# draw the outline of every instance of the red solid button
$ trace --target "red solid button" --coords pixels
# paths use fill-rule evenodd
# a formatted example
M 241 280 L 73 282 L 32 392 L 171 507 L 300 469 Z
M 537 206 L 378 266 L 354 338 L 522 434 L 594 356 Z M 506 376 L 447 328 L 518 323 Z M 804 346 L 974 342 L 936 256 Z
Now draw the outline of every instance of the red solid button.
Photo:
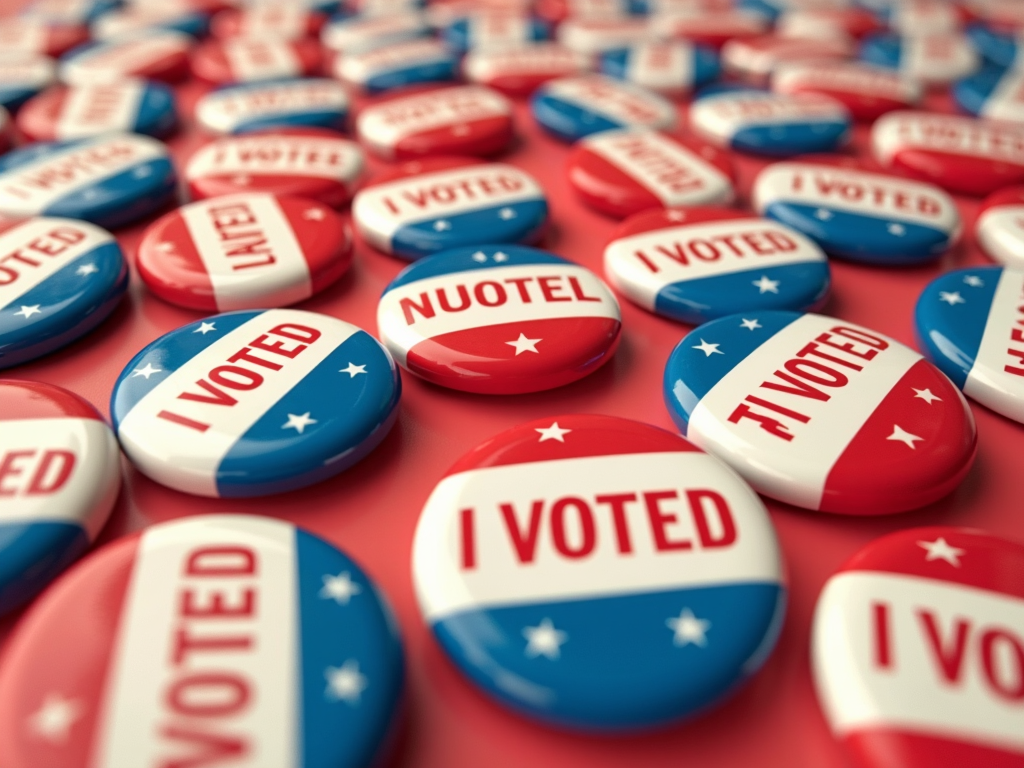
M 247 193 L 194 202 L 161 217 L 147 229 L 138 250 L 137 267 L 144 282 L 153 293 L 173 304 L 199 310 L 223 312 L 233 310 L 282 307 L 301 301 L 328 287 L 350 268 L 352 257 L 352 240 L 346 220 L 323 204 L 303 198 L 277 196 L 261 193 Z
M 484 86 L 469 85 L 448 87 L 416 94 L 396 97 L 370 105 L 361 112 L 356 121 L 356 131 L 360 142 L 378 156 L 390 160 L 403 160 L 434 155 L 490 156 L 504 150 L 514 137 L 512 105 L 504 96 Z
M 223 39 L 236 37 L 294 39 L 318 35 L 326 20 L 326 16 L 297 5 L 272 4 L 274 5 L 257 5 L 242 9 L 229 9 L 217 14 L 211 21 L 210 31 L 214 37 Z
M 521 97 L 527 96 L 547 81 L 584 73 L 591 68 L 590 56 L 571 50 L 557 43 L 540 42 L 521 47 L 498 51 L 472 50 L 464 57 L 462 67 L 466 80 L 489 86 L 510 96 Z
M 901 75 L 898 71 L 857 62 L 826 61 L 788 63 L 778 68 L 772 76 L 772 88 L 775 92 L 788 94 L 815 93 L 829 96 L 843 103 L 856 120 L 872 121 L 887 112 L 915 107 L 923 98 L 923 89 L 919 82 Z
M 220 85 L 233 83 L 252 82 L 311 76 L 320 68 L 321 54 L 318 42 L 310 39 L 288 40 L 241 38 L 233 38 L 228 40 L 205 42 L 194 51 L 191 62 L 192 70 L 196 77 L 211 83 Z
M 585 203 L 602 212 L 621 218 L 652 208 L 729 204 L 734 198 L 732 165 L 727 153 L 700 140 L 643 128 L 599 132 L 578 142 L 568 159 L 567 170 L 569 183 Z

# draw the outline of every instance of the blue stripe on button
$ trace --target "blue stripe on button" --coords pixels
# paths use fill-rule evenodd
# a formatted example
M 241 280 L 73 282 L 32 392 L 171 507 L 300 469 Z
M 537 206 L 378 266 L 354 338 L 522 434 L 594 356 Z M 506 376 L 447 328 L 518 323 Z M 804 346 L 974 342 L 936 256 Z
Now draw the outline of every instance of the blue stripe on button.
M 772 157 L 788 157 L 798 154 L 833 151 L 849 138 L 850 122 L 841 120 L 822 120 L 811 122 L 796 122 L 773 125 L 754 125 L 740 129 L 732 136 L 730 144 L 735 149 Z
M 34 597 L 73 562 L 85 552 L 89 545 L 85 529 L 76 523 L 54 521 L 0 522 L 0 615 L 6 614 L 22 606 Z
M 558 98 L 540 91 L 531 99 L 531 109 L 534 117 L 541 127 L 562 141 L 573 142 L 589 135 L 602 131 L 624 127 L 624 124 L 613 120 L 597 112 L 585 108 L 575 103 Z
M 432 82 L 445 82 L 457 79 L 458 59 L 454 56 L 441 58 L 435 61 L 404 68 L 388 70 L 375 74 L 362 84 L 366 91 L 370 93 L 378 93 L 400 87 L 416 84 Z
M 890 33 L 874 33 L 865 38 L 860 47 L 859 58 L 863 61 L 891 69 L 899 69 L 902 50 L 902 41 L 898 35 Z

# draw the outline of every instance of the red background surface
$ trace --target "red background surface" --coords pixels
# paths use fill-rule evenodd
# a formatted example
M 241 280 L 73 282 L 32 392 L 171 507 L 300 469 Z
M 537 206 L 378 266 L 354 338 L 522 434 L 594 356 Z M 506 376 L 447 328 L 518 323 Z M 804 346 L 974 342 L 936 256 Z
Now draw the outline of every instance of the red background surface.
M 419 512 L 437 480 L 458 457 L 492 435 L 525 421 L 568 413 L 609 413 L 673 428 L 661 396 L 662 371 L 670 350 L 690 328 L 655 316 L 622 300 L 623 339 L 615 358 L 591 377 L 557 390 L 525 396 L 475 396 L 442 389 L 405 374 L 400 417 L 392 433 L 370 457 L 341 476 L 300 492 L 258 500 L 214 500 L 180 494 L 148 480 L 124 461 L 124 489 L 99 544 L 154 523 L 209 512 L 241 512 L 281 517 L 320 535 L 353 555 L 388 594 L 399 618 L 406 644 L 410 717 L 398 765 L 416 768 L 547 765 L 611 768 L 615 766 L 731 766 L 840 768 L 845 763 L 816 703 L 809 668 L 809 630 L 815 600 L 826 579 L 852 554 L 876 537 L 895 530 L 921 525 L 965 525 L 1024 541 L 1018 453 L 1024 446 L 1022 427 L 972 403 L 980 433 L 977 462 L 960 488 L 941 502 L 915 512 L 880 518 L 851 518 L 808 512 L 767 500 L 788 563 L 791 603 L 779 645 L 763 670 L 728 703 L 699 718 L 656 733 L 626 737 L 585 736 L 551 729 L 507 712 L 475 689 L 447 660 L 424 627 L 414 597 L 410 571 L 411 542 Z M 124 365 L 142 347 L 165 332 L 203 316 L 167 304 L 146 293 L 134 270 L 129 297 L 97 331 L 62 351 L 2 375 L 57 383 L 89 399 L 106 415 L 112 385 Z M 969 238 L 934 265 L 920 268 L 882 269 L 833 261 L 834 293 L 824 312 L 879 330 L 913 347 L 912 310 L 920 290 L 940 272 L 986 261 Z M 540 133 L 522 103 L 517 109 L 518 142 L 503 158 L 535 175 L 550 196 L 552 226 L 545 247 L 601 273 L 602 250 L 617 222 L 585 209 L 574 197 L 563 172 L 569 148 Z M 352 271 L 331 289 L 297 306 L 342 318 L 375 333 L 375 305 L 385 286 L 406 264 L 359 243 Z M 193 129 L 190 111 L 203 87 L 191 82 L 178 90 L 186 129 L 169 143 L 180 162 L 207 139 Z M 744 204 L 754 175 L 766 162 L 737 156 Z M 131 264 L 145 223 L 116 233 Z M 958 199 L 967 226 L 973 220 L 977 200 Z M 0 621 L 0 639 L 7 637 L 18 616 Z M 0 12 L 17 4 L 0 0 Z M 865 129 L 860 128 L 857 144 L 863 147 Z

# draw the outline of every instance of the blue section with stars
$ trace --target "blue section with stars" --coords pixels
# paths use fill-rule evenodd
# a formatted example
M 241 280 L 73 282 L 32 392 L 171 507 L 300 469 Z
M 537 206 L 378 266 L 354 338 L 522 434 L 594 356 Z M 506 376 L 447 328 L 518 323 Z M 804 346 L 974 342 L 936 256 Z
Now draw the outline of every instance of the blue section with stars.
M 403 286 L 419 281 L 451 274 L 502 267 L 535 264 L 548 264 L 569 263 L 566 259 L 539 249 L 521 246 L 499 244 L 464 247 L 451 249 L 423 259 L 405 268 L 385 289 L 384 294 Z
M 570 143 L 601 131 L 610 130 L 627 126 L 579 103 L 554 96 L 541 90 L 531 98 L 531 110 L 536 121 L 546 131 L 561 140 Z
M 777 333 L 800 317 L 800 313 L 781 311 L 760 311 L 756 313 L 731 315 L 702 325 L 684 337 L 668 357 L 663 380 L 663 395 L 671 417 L 683 434 L 687 433 L 689 419 L 701 399 L 727 374 L 753 352 Z
M 459 68 L 459 59 L 455 52 L 439 55 L 436 60 L 417 64 L 413 66 L 401 66 L 376 72 L 361 85 L 370 95 L 402 87 L 433 82 L 445 82 L 457 80 Z
M 915 306 L 915 329 L 919 347 L 925 356 L 962 389 L 977 357 L 1003 267 L 992 266 L 956 270 L 940 276 L 925 287 Z
M 754 582 L 602 597 L 483 608 L 464 611 L 434 622 L 432 628 L 437 638 L 460 667 L 488 693 L 524 713 L 557 724 L 602 731 L 651 727 L 695 714 L 721 700 L 761 667 L 775 645 L 785 611 L 786 593 L 780 584 Z

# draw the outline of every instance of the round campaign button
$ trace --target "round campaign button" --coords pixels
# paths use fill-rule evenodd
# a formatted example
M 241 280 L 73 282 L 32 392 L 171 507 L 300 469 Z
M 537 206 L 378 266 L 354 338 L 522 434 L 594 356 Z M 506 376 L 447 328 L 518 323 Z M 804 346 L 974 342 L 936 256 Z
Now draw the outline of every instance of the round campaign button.
M 822 307 L 830 290 L 830 270 L 824 253 L 812 241 L 788 227 L 763 218 L 724 208 L 694 208 L 646 211 L 627 220 L 615 232 L 604 253 L 604 269 L 609 280 L 623 295 L 646 309 L 669 318 L 696 325 L 733 313 L 780 309 L 805 310 Z
M 363 152 L 358 145 L 330 131 L 308 128 L 304 129 L 280 129 L 272 132 L 220 138 L 198 150 L 188 161 L 183 172 L 193 200 L 243 192 L 258 191 L 313 199 L 338 208 L 350 200 L 364 167 Z
M 492 697 L 518 711 L 553 724 L 592 731 L 621 731 L 662 725 L 717 705 L 761 668 L 774 648 L 785 614 L 786 590 L 781 552 L 764 504 L 732 470 L 680 437 L 646 424 L 611 416 L 567 415 L 527 423 L 498 435 L 461 458 L 437 485 L 421 513 L 413 543 L 412 574 L 421 612 L 438 642 L 463 673 Z
M 651 37 L 647 18 L 625 16 L 623 17 L 572 17 L 559 24 L 555 36 L 558 42 L 571 50 L 591 56 L 598 56 L 607 51 L 618 50 L 642 43 Z
M 584 378 L 609 360 L 617 347 L 621 327 L 619 306 L 609 289 L 590 270 L 544 251 L 520 246 L 484 245 L 452 249 L 409 265 L 385 290 L 378 307 L 378 329 L 383 342 L 402 367 L 436 384 L 463 391 L 488 394 L 517 394 L 551 389 Z
M 176 31 L 196 37 L 205 35 L 209 26 L 210 16 L 206 11 L 186 7 L 172 3 L 166 7 L 161 5 L 131 5 L 113 10 L 100 16 L 91 26 L 92 36 L 98 40 L 110 40 L 144 31 L 161 30 Z
M 10 613 L 33 598 L 93 543 L 113 508 L 120 486 L 120 454 L 115 436 L 93 406 L 75 394 L 54 385 L 9 379 L 0 380 L 0 491 L 4 498 L 4 513 L 0 528 L 0 615 Z
M 842 103 L 827 96 L 809 93 L 787 94 L 747 90 L 738 90 L 713 94 L 698 99 L 690 107 L 689 118 L 692 129 L 716 145 L 766 156 L 786 157 L 798 154 L 834 151 L 850 139 L 851 115 Z
M 891 338 L 856 325 L 821 315 L 774 311 L 760 311 L 729 316 L 701 326 L 685 337 L 672 353 L 665 370 L 664 395 L 672 419 L 692 442 L 728 462 L 761 494 L 807 509 L 854 515 L 877 515 L 919 508 L 944 497 L 961 482 L 973 462 L 976 445 L 975 423 L 966 401 L 949 379 L 917 353 Z
M 175 197 L 176 176 L 166 145 L 154 139 L 136 134 L 118 134 L 114 133 L 80 140 L 32 144 L 0 157 L 0 216 L 24 217 L 42 214 L 87 220 L 107 228 L 122 226 L 161 208 Z
M 225 40 L 212 40 L 203 44 L 195 50 L 191 58 L 192 74 L 205 81 L 218 85 L 259 82 L 289 78 L 299 78 L 312 76 L 319 70 L 321 63 L 320 47 L 316 41 L 307 39 L 293 40 L 270 38 L 232 38 Z
M 515 14 L 503 12 L 481 11 L 455 20 L 443 29 L 443 39 L 455 49 L 464 52 L 476 49 L 498 50 L 516 48 L 535 42 L 548 39 L 550 32 L 548 25 L 541 20 L 525 14 Z
M 515 49 L 499 50 L 476 49 L 469 52 L 463 59 L 462 68 L 465 78 L 472 82 L 488 86 L 513 97 L 526 97 L 546 82 L 583 73 L 590 68 L 590 57 L 555 43 L 541 42 Z
M 682 206 L 729 204 L 734 198 L 732 163 L 724 152 L 701 141 L 644 128 L 627 128 L 601 132 L 587 137 L 576 144 L 569 157 L 567 169 L 569 183 L 585 203 L 602 212 L 621 218 L 649 209 Z
M 344 127 L 349 111 L 350 99 L 342 85 L 330 78 L 302 78 L 289 80 L 252 83 L 230 86 L 208 92 L 196 101 L 195 112 L 196 120 L 205 129 L 214 133 L 235 134 L 272 128 L 306 126 L 339 129 Z
M 164 84 L 129 78 L 114 83 L 71 86 L 56 86 L 30 99 L 18 112 L 17 123 L 20 132 L 31 141 L 56 141 L 88 137 L 110 132 L 130 132 L 165 137 L 177 128 L 177 116 L 173 91 Z
M 766 35 L 754 38 L 730 40 L 722 49 L 722 65 L 726 71 L 747 81 L 757 84 L 767 83 L 771 75 L 779 66 L 796 62 L 823 62 L 847 59 L 854 54 L 853 44 L 846 38 L 823 38 L 817 39 L 791 38 L 774 35 Z
M 531 99 L 532 114 L 539 125 L 555 137 L 570 143 L 600 131 L 629 127 L 646 127 L 658 129 L 673 129 L 677 121 L 676 107 L 669 101 L 643 88 L 602 75 L 584 75 L 550 81 L 540 87 Z
M 1020 63 L 1020 56 L 1022 48 L 1022 42 L 1019 34 L 990 28 L 981 24 L 973 24 L 966 29 L 966 34 L 978 52 L 986 62 L 1000 69 L 1017 68 Z
M 954 193 L 977 195 L 986 195 L 1007 186 L 1024 182 L 1024 126 L 963 116 L 913 111 L 900 111 L 886 114 L 872 125 L 871 141 L 874 157 L 883 166 L 917 178 L 932 182 Z
M 989 196 L 982 203 L 974 227 L 975 240 L 984 252 L 993 259 L 1012 268 L 1024 269 L 1024 187 L 1008 187 Z
M 813 679 L 828 724 L 855 768 L 929 768 L 942 765 L 985 768 L 1013 768 L 1024 763 L 1024 734 L 1020 726 L 1020 703 L 1024 697 L 1024 592 L 1019 574 L 1024 570 L 1024 546 L 981 531 L 955 527 L 929 527 L 901 531 L 876 540 L 856 554 L 824 586 L 815 609 L 811 642 Z
M 796 7 L 783 11 L 778 18 L 775 29 L 777 34 L 784 37 L 795 37 L 816 39 L 833 38 L 850 38 L 859 39 L 872 32 L 878 31 L 883 27 L 877 16 L 864 8 L 850 7 L 831 8 L 811 6 L 809 7 Z
M 222 11 L 212 18 L 211 31 L 213 36 L 221 39 L 234 37 L 296 39 L 315 36 L 319 34 L 327 18 L 324 14 L 296 5 L 272 4 L 268 5 L 258 5 Z
M 35 217 L 0 223 L 0 300 L 0 369 L 9 368 L 43 356 L 72 342 L 90 332 L 112 313 L 128 287 L 128 270 L 117 242 L 111 234 L 86 222 L 70 219 Z
M 380 15 L 340 16 L 326 24 L 321 31 L 320 39 L 326 49 L 346 54 L 366 53 L 378 48 L 429 36 L 430 28 L 422 14 L 417 11 L 407 11 Z
M 45 56 L 19 52 L 6 52 L 0 49 L 0 106 L 12 112 L 18 109 L 24 102 L 56 81 L 56 67 L 53 60 Z
M 940 0 L 910 0 L 906 2 L 894 3 L 890 5 L 886 14 L 889 28 L 904 35 L 929 35 L 955 32 L 960 29 L 962 21 L 967 14 L 958 4 L 944 2 Z
M 329 207 L 309 199 L 251 192 L 225 196 L 188 204 L 166 215 L 149 226 L 139 246 L 135 264 L 148 289 L 168 302 L 193 309 L 224 312 L 234 310 L 279 307 L 302 301 L 330 286 L 349 269 L 352 259 L 352 238 L 346 221 Z
M 401 386 L 398 371 L 389 353 L 365 331 L 330 316 L 297 310 L 275 309 L 264 311 L 241 311 L 218 315 L 183 326 L 154 341 L 130 361 L 114 385 L 110 411 L 123 450 L 140 471 L 161 484 L 188 493 L 211 497 L 253 497 L 289 491 L 331 478 L 363 458 L 384 439 L 396 419 Z
M 339 54 L 335 60 L 333 71 L 335 76 L 347 84 L 371 94 L 411 85 L 457 80 L 459 68 L 459 56 L 440 41 L 432 39 L 417 39 L 389 45 L 363 53 Z
M 996 69 L 988 68 L 955 84 L 952 90 L 953 95 L 957 103 L 964 111 L 986 119 L 1024 123 L 1024 73 L 1016 70 L 1001 71 Z
M 24 6 L 21 12 L 22 16 L 41 19 L 53 23 L 87 25 L 101 15 L 114 9 L 118 5 L 117 0 L 34 0 Z
M 16 52 L 54 57 L 60 56 L 68 50 L 87 41 L 90 35 L 88 27 L 83 24 L 66 24 L 53 22 L 37 17 L 5 17 L 0 29 L 0 50 L 10 53 Z
M 394 737 L 404 677 L 401 643 L 391 611 L 379 589 L 349 557 L 324 540 L 280 520 L 258 516 L 209 514 L 158 524 L 104 546 L 52 587 L 17 627 L 0 677 L 0 760 L 6 768 L 32 768 L 39 765 L 181 765 L 259 759 L 269 765 L 292 768 L 363 768 L 377 763 Z
M 514 138 L 513 106 L 506 97 L 487 87 L 478 85 L 460 85 L 401 96 L 369 105 L 361 111 L 356 121 L 356 133 L 360 142 L 376 155 L 388 160 L 402 160 L 435 155 L 490 156 L 504 150 Z
M 926 356 L 972 399 L 1013 420 L 1024 423 L 1024 317 L 1020 300 L 1024 286 L 1024 271 L 992 266 L 956 270 L 940 276 L 927 285 L 916 304 L 915 322 L 919 345 Z
M 353 200 L 352 215 L 357 232 L 371 245 L 381 251 L 412 260 L 453 248 L 490 243 L 532 243 L 539 238 L 547 224 L 548 206 L 544 190 L 534 178 L 517 167 L 501 163 L 484 163 L 464 158 L 428 158 L 421 161 L 411 161 L 380 175 L 358 192 Z
M 980 67 L 980 59 L 969 39 L 961 32 L 939 34 L 898 36 L 890 33 L 882 33 L 868 36 L 861 46 L 860 57 L 869 63 L 898 70 L 907 77 L 934 86 L 942 86 L 969 75 Z
M 816 163 L 784 162 L 769 165 L 756 177 L 751 194 L 752 207 L 761 214 L 785 223 L 815 241 L 829 254 L 871 264 L 884 265 L 916 264 L 936 259 L 953 245 L 961 232 L 961 219 L 954 200 L 934 185 L 881 174 Z
M 744 9 L 736 8 L 708 11 L 695 9 L 678 13 L 657 14 L 651 17 L 649 31 L 652 36 L 664 38 L 685 40 L 719 49 L 732 39 L 757 36 L 769 32 L 771 25 L 769 18 L 764 14 Z
M 65 83 L 71 85 L 85 85 L 116 82 L 126 77 L 135 77 L 170 82 L 179 81 L 187 75 L 189 53 L 195 39 L 183 33 L 166 30 L 149 30 L 104 42 L 94 42 L 73 49 L 62 57 L 59 67 L 59 78 Z
M 903 76 L 897 71 L 860 62 L 816 61 L 783 65 L 776 69 L 771 79 L 772 91 L 785 94 L 816 93 L 830 97 L 842 103 L 855 120 L 871 122 L 888 111 L 911 108 L 919 104 L 924 95 L 922 86 L 916 81 Z
M 695 89 L 715 79 L 719 73 L 718 57 L 715 51 L 707 47 L 694 45 L 684 41 L 657 41 L 642 43 L 628 48 L 608 51 L 601 56 L 601 72 L 669 97 L 680 98 L 690 93 Z

